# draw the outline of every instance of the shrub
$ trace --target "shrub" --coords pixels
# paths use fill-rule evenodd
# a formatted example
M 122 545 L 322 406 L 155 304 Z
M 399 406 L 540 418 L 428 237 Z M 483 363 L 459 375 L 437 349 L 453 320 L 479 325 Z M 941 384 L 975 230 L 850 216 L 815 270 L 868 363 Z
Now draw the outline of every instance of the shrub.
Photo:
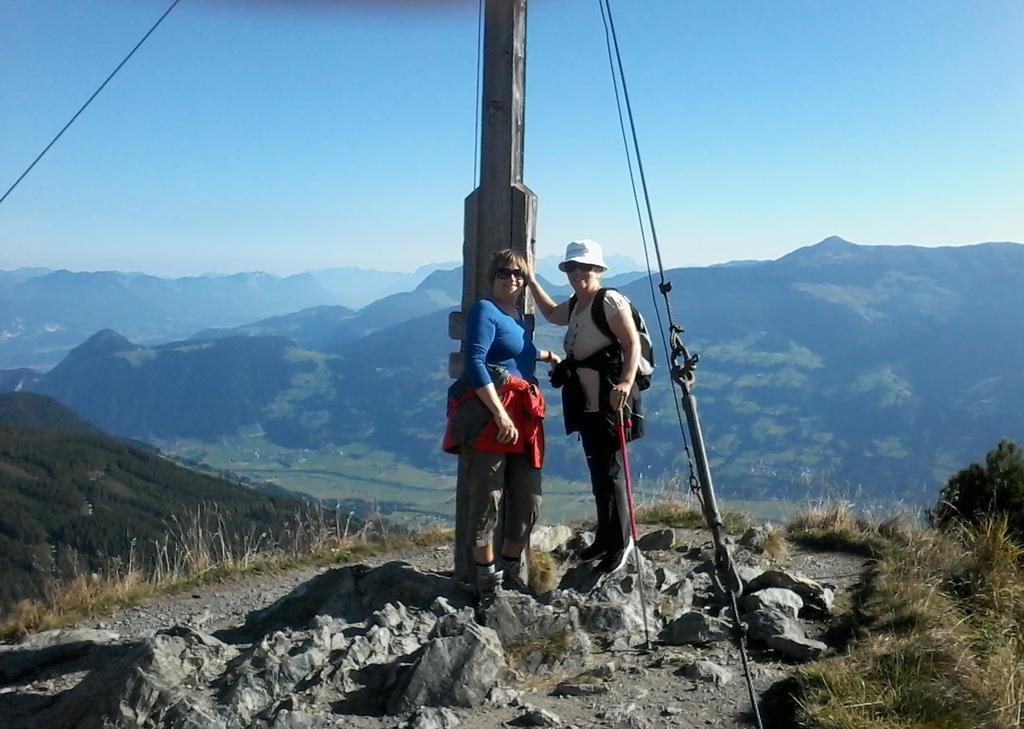
M 928 515 L 934 525 L 945 527 L 960 520 L 976 526 L 988 517 L 1006 515 L 1010 535 L 1019 541 L 1024 540 L 1024 453 L 1016 443 L 1004 438 L 986 457 L 985 464 L 973 463 L 949 479 L 942 492 L 938 503 Z

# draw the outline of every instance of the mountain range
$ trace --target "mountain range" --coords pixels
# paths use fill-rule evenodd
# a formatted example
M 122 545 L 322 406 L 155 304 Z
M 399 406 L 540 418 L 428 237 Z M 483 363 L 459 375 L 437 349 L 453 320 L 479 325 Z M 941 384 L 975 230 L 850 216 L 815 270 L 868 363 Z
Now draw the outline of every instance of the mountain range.
M 928 501 L 955 468 L 982 455 L 1001 437 L 1023 436 L 1024 298 L 1019 282 L 1024 272 L 1024 245 L 992 243 L 953 248 L 861 246 L 833 237 L 774 261 L 671 270 L 673 314 L 687 329 L 686 342 L 701 357 L 695 389 L 717 486 L 727 496 L 801 499 L 826 494 Z M 357 311 L 315 309 L 153 347 L 141 346 L 110 330 L 92 336 L 48 373 L 0 372 L 0 386 L 47 393 L 110 432 L 145 440 L 185 438 L 213 442 L 253 431 L 278 448 L 326 452 L 358 446 L 393 455 L 395 462 L 449 477 L 455 460 L 440 452 L 449 353 L 458 345 L 447 338 L 447 315 L 460 298 L 461 271 L 434 271 L 413 291 L 388 297 Z M 646 397 L 648 436 L 632 446 L 631 458 L 649 490 L 686 481 L 687 463 L 663 358 Z M 549 403 L 547 474 L 578 482 L 587 481 L 577 442 L 561 435 L 558 392 L 545 388 Z M 647 280 L 615 281 L 647 317 L 661 359 L 665 351 Z M 536 332 L 540 346 L 559 348 L 561 332 L 540 321 Z M 568 289 L 551 287 L 558 298 Z
M 112 271 L 82 272 L 28 268 L 0 272 L 0 368 L 27 367 L 46 369 L 58 363 L 73 347 L 98 330 L 110 328 L 139 343 L 154 344 L 185 338 L 201 330 L 237 327 L 260 319 L 287 315 L 310 307 L 339 307 L 333 315 L 341 316 L 393 294 L 410 291 L 446 264 L 433 264 L 405 274 L 354 268 L 333 268 L 284 277 L 258 272 L 167 279 L 144 274 Z

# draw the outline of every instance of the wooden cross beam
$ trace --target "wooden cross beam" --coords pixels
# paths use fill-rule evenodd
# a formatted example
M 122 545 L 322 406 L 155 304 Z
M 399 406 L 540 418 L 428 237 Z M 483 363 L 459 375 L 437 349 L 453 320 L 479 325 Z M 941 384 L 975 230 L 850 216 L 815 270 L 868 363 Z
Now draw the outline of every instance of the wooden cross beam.
M 464 279 L 461 311 L 453 312 L 449 321 L 449 334 L 454 339 L 463 340 L 465 315 L 477 300 L 490 294 L 487 267 L 493 252 L 509 247 L 534 260 L 537 196 L 523 184 L 523 145 L 525 126 L 525 80 L 527 0 L 486 0 L 484 35 L 481 134 L 480 185 L 465 200 L 463 260 Z M 456 500 L 455 579 L 473 583 L 475 575 L 471 553 L 472 541 L 468 521 L 468 492 L 464 477 L 464 460 L 460 455 Z M 462 373 L 462 352 L 450 355 L 449 371 L 453 379 Z M 526 293 L 527 327 L 533 328 L 533 303 Z M 500 536 L 496 536 L 496 549 L 500 548 Z M 498 534 L 502 531 L 499 518 Z

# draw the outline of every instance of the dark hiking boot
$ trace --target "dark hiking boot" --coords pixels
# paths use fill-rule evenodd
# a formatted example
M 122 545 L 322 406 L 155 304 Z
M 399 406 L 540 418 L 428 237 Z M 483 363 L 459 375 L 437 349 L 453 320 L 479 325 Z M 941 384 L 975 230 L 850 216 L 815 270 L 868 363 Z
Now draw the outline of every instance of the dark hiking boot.
M 502 559 L 501 566 L 501 571 L 503 574 L 503 588 L 510 589 L 529 594 L 531 593 L 530 588 L 522 578 L 522 572 L 521 565 L 517 562 L 510 562 Z
M 624 568 L 635 545 L 631 538 L 625 546 L 621 548 L 608 553 L 595 568 L 599 572 L 613 574 Z
M 479 602 L 483 604 L 491 602 L 502 587 L 504 578 L 504 573 L 500 568 L 492 572 L 488 572 L 478 571 L 476 586 L 476 591 Z
M 604 556 L 607 550 L 603 545 L 596 541 L 594 543 L 578 552 L 578 557 L 580 561 L 585 562 L 600 558 Z

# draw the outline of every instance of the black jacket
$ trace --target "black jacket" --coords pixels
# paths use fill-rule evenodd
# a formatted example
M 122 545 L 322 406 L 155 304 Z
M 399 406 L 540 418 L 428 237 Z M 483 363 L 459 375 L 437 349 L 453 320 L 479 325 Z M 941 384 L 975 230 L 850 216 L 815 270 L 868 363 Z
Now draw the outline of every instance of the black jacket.
M 621 346 L 616 342 L 582 360 L 576 360 L 570 357 L 557 364 L 551 377 L 552 385 L 562 388 L 563 415 L 567 435 L 581 430 L 585 409 L 585 398 L 577 372 L 578 368 L 594 369 L 599 373 L 599 411 L 606 419 L 610 432 L 618 433 L 618 415 L 610 407 L 610 392 L 619 381 L 623 363 Z M 626 440 L 631 441 L 642 437 L 644 433 L 644 421 L 640 391 L 635 381 L 623 410 Z

